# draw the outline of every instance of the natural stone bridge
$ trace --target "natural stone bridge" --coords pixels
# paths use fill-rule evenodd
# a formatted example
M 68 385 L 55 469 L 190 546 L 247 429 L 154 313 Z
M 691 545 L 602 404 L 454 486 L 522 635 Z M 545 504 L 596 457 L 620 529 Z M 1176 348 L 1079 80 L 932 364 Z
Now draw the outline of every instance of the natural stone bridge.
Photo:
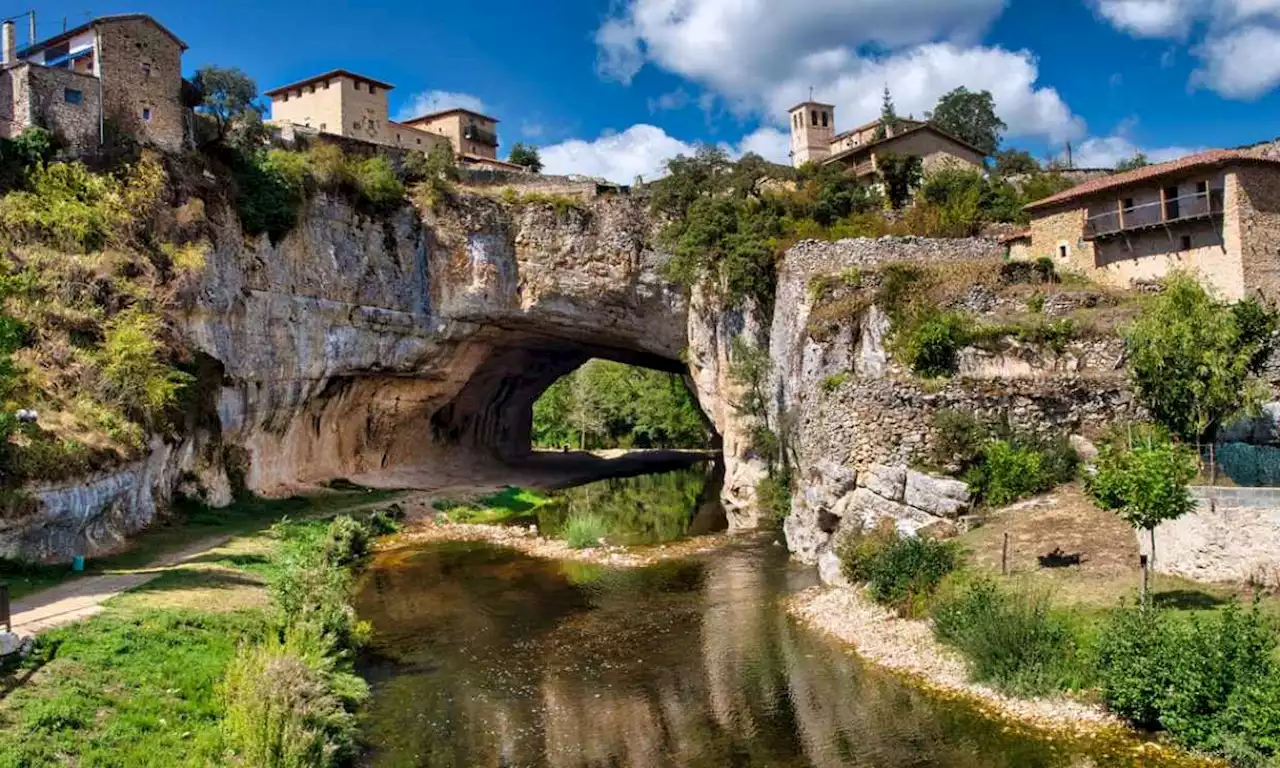
M 223 441 L 244 447 L 250 458 L 247 480 L 250 489 L 269 493 L 302 483 L 408 468 L 431 469 L 460 457 L 460 447 L 507 458 L 529 451 L 532 403 L 554 381 L 594 356 L 681 373 L 689 313 L 684 291 L 663 281 L 659 269 L 664 257 L 649 248 L 650 223 L 641 200 L 605 197 L 582 207 L 557 208 L 548 204 L 504 205 L 484 197 L 470 196 L 422 216 L 408 207 L 386 222 L 361 216 L 343 202 L 315 201 L 299 228 L 277 245 L 233 236 L 222 237 L 187 328 L 196 345 L 223 365 L 226 379 L 217 406 Z

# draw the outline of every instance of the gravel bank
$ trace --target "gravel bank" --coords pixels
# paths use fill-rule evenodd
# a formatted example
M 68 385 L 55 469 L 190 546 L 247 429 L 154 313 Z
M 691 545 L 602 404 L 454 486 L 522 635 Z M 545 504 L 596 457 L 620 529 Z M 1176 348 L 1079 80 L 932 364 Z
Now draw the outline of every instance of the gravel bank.
M 861 595 L 857 590 L 813 588 L 795 595 L 787 606 L 790 612 L 806 624 L 854 646 L 859 655 L 876 664 L 914 677 L 927 687 L 972 698 L 981 708 L 995 714 L 1056 731 L 1090 733 L 1105 729 L 1124 728 L 1122 722 L 1096 705 L 1062 696 L 1038 699 L 1020 699 L 1008 697 L 989 687 L 969 682 L 965 661 L 936 640 L 927 622 L 902 619 Z

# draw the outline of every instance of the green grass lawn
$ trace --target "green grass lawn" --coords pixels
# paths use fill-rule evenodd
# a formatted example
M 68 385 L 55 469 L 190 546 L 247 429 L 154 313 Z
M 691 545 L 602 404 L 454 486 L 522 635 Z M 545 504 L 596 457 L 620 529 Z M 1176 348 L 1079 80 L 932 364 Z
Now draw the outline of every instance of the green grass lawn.
M 0 582 L 9 584 L 11 600 L 16 600 L 37 591 L 81 576 L 140 569 L 151 565 L 166 555 L 178 552 L 202 540 L 220 536 L 236 536 L 263 530 L 282 518 L 305 516 L 320 518 L 330 517 L 353 506 L 389 502 L 400 494 L 395 491 L 372 490 L 346 484 L 338 490 L 277 499 L 247 498 L 219 510 L 196 504 L 178 503 L 171 516 L 131 540 L 127 551 L 111 556 L 87 559 L 84 573 L 72 572 L 70 564 L 48 565 L 0 560 Z
M 170 526 L 151 535 L 133 552 L 111 562 L 135 564 L 217 532 L 235 534 L 226 544 L 164 573 L 140 588 L 107 602 L 102 615 L 43 634 L 30 657 L 0 669 L 0 768 L 55 766 L 202 766 L 231 764 L 222 734 L 223 702 L 219 684 L 240 643 L 259 639 L 269 624 L 265 581 L 292 549 L 323 535 L 332 516 L 389 499 L 391 494 L 356 491 L 241 504 L 223 511 L 188 510 L 189 532 Z
M 498 493 L 468 501 L 450 501 L 444 500 L 436 502 L 435 507 L 446 515 L 451 522 L 490 525 L 507 523 L 527 518 L 536 521 L 536 509 L 552 501 L 551 497 L 544 496 L 534 491 L 515 487 L 507 487 Z

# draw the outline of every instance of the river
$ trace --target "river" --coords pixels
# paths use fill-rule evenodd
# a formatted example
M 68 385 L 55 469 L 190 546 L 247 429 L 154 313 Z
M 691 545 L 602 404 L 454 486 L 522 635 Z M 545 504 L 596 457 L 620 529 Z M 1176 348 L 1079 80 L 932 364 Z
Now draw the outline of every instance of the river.
M 802 766 L 1016 768 L 1135 765 L 1131 742 L 1064 742 L 986 718 L 966 704 L 939 698 L 858 660 L 848 649 L 793 622 L 782 605 L 785 596 L 814 583 L 813 569 L 792 564 L 770 536 L 734 537 L 714 553 L 631 571 L 532 558 L 513 550 L 479 542 L 440 542 L 382 552 L 365 574 L 357 601 L 359 615 L 373 624 L 374 634 L 360 664 L 375 693 L 363 716 L 367 766 L 483 767 Z M 597 494 L 600 508 L 608 508 L 618 487 L 631 494 L 653 479 L 639 478 L 575 492 L 578 499 Z M 699 516 L 699 495 L 686 493 L 685 525 L 662 530 L 685 532 Z

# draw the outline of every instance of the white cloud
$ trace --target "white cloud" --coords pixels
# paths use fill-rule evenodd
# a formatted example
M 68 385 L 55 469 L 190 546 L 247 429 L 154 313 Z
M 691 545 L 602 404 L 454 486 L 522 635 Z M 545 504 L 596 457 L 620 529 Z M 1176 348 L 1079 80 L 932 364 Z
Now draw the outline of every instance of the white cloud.
M 1113 168 L 1122 161 L 1130 159 L 1140 153 L 1146 156 L 1149 162 L 1156 163 L 1163 162 L 1201 151 L 1201 148 L 1169 147 L 1143 148 L 1124 135 L 1116 134 L 1108 137 L 1092 137 L 1082 142 L 1073 152 L 1074 166 L 1080 168 Z
M 1228 98 L 1246 100 L 1259 98 L 1280 84 L 1280 29 L 1262 25 L 1247 25 L 1227 34 L 1209 38 L 1195 50 L 1203 65 L 1192 74 L 1192 85 L 1206 87 Z
M 622 184 L 631 184 L 638 174 L 648 181 L 663 174 L 666 160 L 680 154 L 690 154 L 696 150 L 696 146 L 671 137 L 660 128 L 646 124 L 637 124 L 620 133 L 606 134 L 593 141 L 574 139 L 541 148 L 539 152 L 544 164 L 544 173 L 557 175 L 576 174 L 601 177 Z
M 545 166 L 544 173 L 559 175 L 578 174 L 601 177 L 617 183 L 631 184 L 638 175 L 648 182 L 665 175 L 666 161 L 680 154 L 694 154 L 699 145 L 672 137 L 661 128 L 647 124 L 637 124 L 620 133 L 614 132 L 607 133 L 592 141 L 573 139 L 555 145 L 540 147 L 539 152 Z M 789 165 L 789 134 L 772 127 L 764 126 L 745 136 L 736 146 L 725 143 L 718 145 L 734 159 L 752 151 L 773 162 Z
M 1118 29 L 1137 37 L 1187 39 L 1199 30 L 1199 39 L 1190 50 L 1202 63 L 1192 74 L 1191 86 L 1210 89 L 1227 98 L 1245 100 L 1258 98 L 1280 85 L 1280 61 L 1273 55 L 1280 40 L 1280 0 L 1091 0 L 1098 13 Z
M 446 110 L 460 108 L 483 113 L 486 107 L 481 99 L 470 94 L 437 90 L 431 90 L 414 94 L 395 114 L 392 119 L 396 121 L 404 121 L 423 115 Z
M 759 115 L 780 128 L 786 124 L 785 110 L 816 88 L 814 97 L 836 103 L 838 128 L 850 127 L 876 117 L 884 85 L 890 86 L 900 113 L 923 116 L 943 93 L 961 85 L 991 91 L 1011 136 L 1036 137 L 1058 142 L 1084 135 L 1083 122 L 1072 113 L 1055 90 L 1038 86 L 1038 61 L 1028 52 L 974 44 L 1004 9 L 1004 0 L 760 0 L 625 0 L 620 13 L 596 30 L 600 73 L 627 83 L 647 62 L 700 84 L 723 98 L 736 113 Z

